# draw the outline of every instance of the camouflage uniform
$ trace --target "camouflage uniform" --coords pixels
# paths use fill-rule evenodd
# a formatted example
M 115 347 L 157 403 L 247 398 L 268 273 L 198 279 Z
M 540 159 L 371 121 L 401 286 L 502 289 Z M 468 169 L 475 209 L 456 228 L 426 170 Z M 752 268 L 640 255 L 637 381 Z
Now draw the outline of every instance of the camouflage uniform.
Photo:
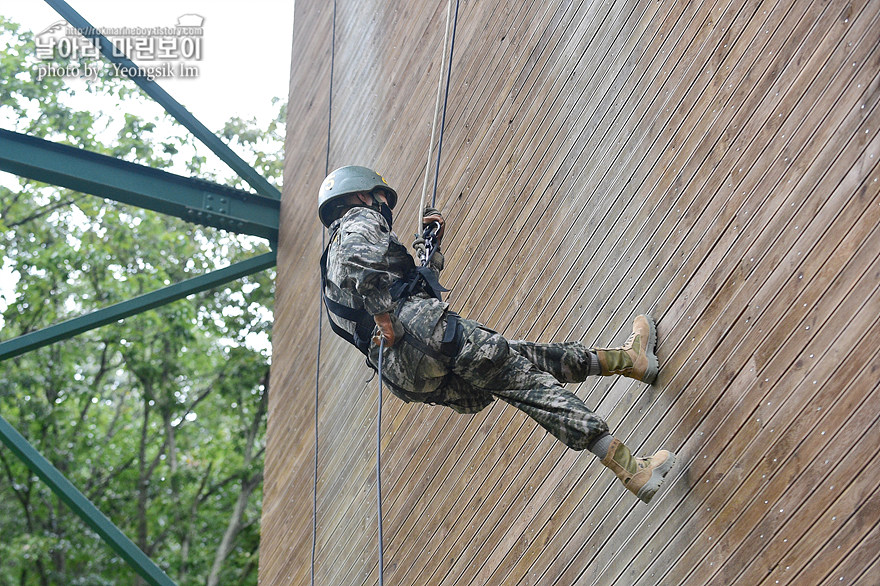
M 460 319 L 463 344 L 455 356 L 445 357 L 440 347 L 452 314 L 449 305 L 420 290 L 398 302 L 391 293 L 394 284 L 416 270 L 413 258 L 391 230 L 385 219 L 374 209 L 355 206 L 330 226 L 330 242 L 327 254 L 325 294 L 334 301 L 366 311 L 370 314 L 393 313 L 405 328 L 406 336 L 384 352 L 382 377 L 397 396 L 404 400 L 449 406 L 460 413 L 475 413 L 486 407 L 497 397 L 522 410 L 569 447 L 579 450 L 587 448 L 592 441 L 609 430 L 605 421 L 589 410 L 577 396 L 561 387 L 561 383 L 580 382 L 591 374 L 589 348 L 580 342 L 545 344 L 509 340 L 473 320 Z M 375 369 L 378 364 L 378 347 L 371 343 L 367 355 L 367 363 Z M 436 276 L 443 267 L 443 256 L 437 252 L 429 266 Z M 338 324 L 353 334 L 354 323 L 343 320 Z

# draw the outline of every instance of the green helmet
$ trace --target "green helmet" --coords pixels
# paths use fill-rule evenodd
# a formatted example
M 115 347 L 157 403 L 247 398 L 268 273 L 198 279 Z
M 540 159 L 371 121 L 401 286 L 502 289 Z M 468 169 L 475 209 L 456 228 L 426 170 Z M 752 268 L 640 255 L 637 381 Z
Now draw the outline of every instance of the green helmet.
M 345 166 L 334 171 L 326 177 L 321 186 L 318 198 L 319 216 L 324 226 L 328 227 L 339 217 L 342 210 L 349 206 L 339 200 L 353 193 L 368 193 L 376 189 L 385 190 L 389 208 L 393 209 L 397 202 L 397 194 L 387 183 L 384 178 L 373 170 L 360 166 Z

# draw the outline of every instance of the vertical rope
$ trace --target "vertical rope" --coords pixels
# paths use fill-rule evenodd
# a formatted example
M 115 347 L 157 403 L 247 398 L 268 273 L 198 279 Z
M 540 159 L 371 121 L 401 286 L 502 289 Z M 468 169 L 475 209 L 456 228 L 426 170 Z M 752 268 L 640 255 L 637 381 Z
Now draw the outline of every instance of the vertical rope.
M 331 43 L 331 52 L 330 73 L 328 103 L 328 117 L 327 144 L 325 162 L 325 177 L 329 174 L 330 168 L 330 145 L 332 122 L 332 107 L 333 85 L 333 77 L 335 66 L 335 42 L 336 28 L 337 2 L 334 0 L 333 5 Z
M 313 495 L 313 516 L 311 566 L 311 586 L 315 585 L 315 569 L 317 526 L 317 500 L 319 437 L 319 386 L 323 315 L 322 314 L 322 294 L 319 294 L 318 315 L 318 335 L 316 365 L 315 388 L 314 437 L 314 472 Z M 333 77 L 335 61 L 336 6 L 336 0 L 333 3 L 331 50 L 330 77 L 328 103 L 328 112 L 327 141 L 325 161 L 325 178 L 329 173 L 330 147 L 332 120 Z M 322 228 L 322 249 L 324 248 L 326 239 L 326 229 Z
M 381 478 L 381 431 L 383 392 L 383 380 L 382 371 L 384 348 L 384 338 L 380 338 L 379 354 L 377 367 L 379 384 L 378 399 L 376 453 L 377 499 L 378 523 L 379 577 L 379 585 L 384 586 L 384 550 Z M 443 85 L 443 73 L 447 43 L 449 39 L 451 4 L 451 0 L 447 0 L 447 8 L 446 23 L 438 84 L 438 89 L 433 120 L 422 193 L 418 213 L 418 223 L 416 234 L 422 234 L 422 215 L 425 207 L 424 203 L 427 190 L 427 184 L 439 110 L 440 98 Z M 440 136 L 432 199 L 432 207 L 436 205 L 436 197 L 438 174 L 449 91 L 449 87 L 456 26 L 458 14 L 459 0 L 456 0 L 456 8 L 446 81 L 446 87 L 440 131 Z
M 318 474 L 319 470 L 318 465 L 318 451 L 319 447 L 318 426 L 319 413 L 318 402 L 319 394 L 320 362 L 322 335 L 322 307 L 323 301 L 319 295 L 318 314 L 318 335 L 316 365 L 315 386 L 314 436 L 314 472 L 313 495 L 313 516 L 312 539 L 311 562 L 311 586 L 315 586 L 315 568 L 316 546 L 317 524 L 317 492 Z M 324 231 L 322 228 L 322 247 L 323 249 L 325 238 Z
M 315 567 L 317 532 L 317 505 L 319 417 L 318 401 L 319 397 L 320 362 L 323 317 L 321 306 L 323 302 L 319 297 L 319 319 L 315 385 L 314 452 L 313 520 L 311 567 L 311 585 L 315 585 Z M 379 384 L 377 423 L 377 457 L 376 461 L 379 567 L 379 585 L 384 586 L 384 548 L 381 479 L 381 430 L 383 389 L 382 366 L 384 347 L 384 338 L 380 342 L 378 370 Z M 421 223 L 435 136 L 440 99 L 442 91 L 446 48 L 449 38 L 450 26 L 451 0 L 448 0 L 446 24 L 434 116 L 419 211 L 419 223 L 416 233 L 421 233 Z M 456 0 L 456 6 L 446 79 L 446 86 L 432 198 L 432 206 L 436 205 L 436 197 L 438 177 L 450 83 L 452 60 L 459 5 L 459 0 Z M 333 78 L 335 62 L 335 45 L 337 2 L 333 1 L 331 49 L 330 80 L 329 88 L 327 144 L 325 162 L 325 177 L 329 174 L 330 146 L 332 123 L 332 110 Z M 322 230 L 322 250 L 326 244 L 326 230 Z
M 427 158 L 422 192 L 418 212 L 418 223 L 415 233 L 422 234 L 422 221 L 426 195 L 434 142 L 443 84 L 443 72 L 445 60 L 445 55 L 449 32 L 449 27 L 451 8 L 451 0 L 448 0 L 447 4 L 446 23 L 443 46 L 441 53 L 441 64 L 439 70 L 437 94 L 435 102 L 435 106 L 434 115 L 432 121 L 432 129 Z M 442 129 L 441 131 L 441 141 L 442 139 Z M 436 195 L 436 186 L 434 191 Z
M 384 551 L 383 528 L 382 501 L 381 478 L 381 429 L 383 394 L 383 385 L 382 370 L 384 347 L 384 338 L 380 338 L 379 354 L 378 363 L 378 378 L 379 382 L 378 403 L 377 428 L 377 456 L 376 463 L 377 485 L 378 534 L 379 560 L 379 585 L 384 586 Z
M 456 0 L 455 16 L 453 22 L 452 35 L 449 53 L 449 59 L 447 73 L 446 86 L 441 124 L 440 127 L 440 135 L 437 156 L 437 163 L 435 167 L 435 174 L 432 198 L 432 207 L 436 207 L 436 200 L 437 188 L 445 125 L 446 116 L 448 101 L 455 39 L 457 26 L 457 21 L 459 9 L 459 0 Z M 447 21 L 447 33 L 448 31 L 448 19 Z

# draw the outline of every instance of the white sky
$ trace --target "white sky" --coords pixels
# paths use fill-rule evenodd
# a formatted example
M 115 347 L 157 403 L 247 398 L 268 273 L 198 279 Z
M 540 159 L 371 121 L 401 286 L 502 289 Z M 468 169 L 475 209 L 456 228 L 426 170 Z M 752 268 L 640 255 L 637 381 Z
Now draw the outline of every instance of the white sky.
M 157 79 L 158 84 L 209 128 L 216 132 L 229 117 L 266 119 L 271 113 L 271 97 L 287 98 L 293 23 L 294 0 L 154 0 L 147 1 L 95 0 L 66 0 L 71 7 L 97 28 L 174 26 L 182 14 L 197 14 L 204 17 L 203 57 L 199 62 L 199 76 L 191 79 Z M 44 0 L 3 0 L 0 13 L 37 34 L 62 19 Z
M 189 79 L 167 78 L 157 79 L 158 84 L 212 131 L 218 131 L 229 118 L 236 116 L 246 119 L 254 118 L 263 122 L 270 120 L 277 108 L 271 105 L 272 97 L 287 98 L 293 26 L 294 0 L 144 0 L 136 2 L 127 0 L 67 0 L 68 4 L 96 28 L 173 27 L 183 14 L 195 14 L 203 17 L 203 55 L 198 61 L 198 76 Z M 44 0 L 2 0 L 0 14 L 38 35 L 62 19 Z M 17 280 L 3 260 L 0 264 L 0 312 L 12 301 L 9 296 Z M 211 162 L 212 154 L 206 149 L 199 149 Z M 95 108 L 107 108 L 109 104 L 95 103 Z M 134 59 L 139 66 L 151 65 Z M 142 117 L 151 118 L 146 112 Z

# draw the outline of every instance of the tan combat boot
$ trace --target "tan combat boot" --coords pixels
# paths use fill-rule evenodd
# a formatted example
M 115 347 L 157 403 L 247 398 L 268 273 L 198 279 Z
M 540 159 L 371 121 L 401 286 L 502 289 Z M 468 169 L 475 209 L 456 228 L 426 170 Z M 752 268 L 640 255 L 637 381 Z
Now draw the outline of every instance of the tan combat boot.
M 615 348 L 594 348 L 593 351 L 597 353 L 602 376 L 618 374 L 650 384 L 656 379 L 659 368 L 657 357 L 654 353 L 656 342 L 656 328 L 653 319 L 646 315 L 638 315 L 633 322 L 633 332 L 623 347 Z
M 601 463 L 614 472 L 628 490 L 635 494 L 643 502 L 648 503 L 659 489 L 663 483 L 665 477 L 673 467 L 676 459 L 676 455 L 666 450 L 661 450 L 648 458 L 634 457 L 628 447 L 618 440 L 613 438 L 606 456 Z

